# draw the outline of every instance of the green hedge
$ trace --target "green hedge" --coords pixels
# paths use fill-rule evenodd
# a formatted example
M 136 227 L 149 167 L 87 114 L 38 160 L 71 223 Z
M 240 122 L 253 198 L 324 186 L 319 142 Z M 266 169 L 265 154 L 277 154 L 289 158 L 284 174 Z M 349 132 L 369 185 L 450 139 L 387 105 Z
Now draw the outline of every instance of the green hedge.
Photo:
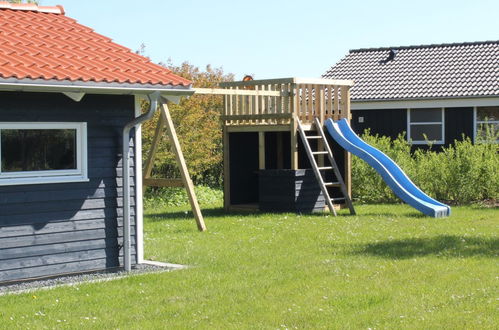
M 362 136 L 363 140 L 384 152 L 396 162 L 406 173 L 416 185 L 429 195 L 439 200 L 449 202 L 453 204 L 464 204 L 486 200 L 497 200 L 499 196 L 499 145 L 492 142 L 496 138 L 490 138 L 488 142 L 474 145 L 469 138 L 454 143 L 454 144 L 439 151 L 435 151 L 431 146 L 429 150 L 419 149 L 412 153 L 410 145 L 402 134 L 395 140 L 382 136 L 371 136 L 367 130 Z M 365 202 L 395 202 L 399 200 L 384 182 L 374 169 L 360 159 L 354 156 L 352 160 L 352 180 L 353 198 Z

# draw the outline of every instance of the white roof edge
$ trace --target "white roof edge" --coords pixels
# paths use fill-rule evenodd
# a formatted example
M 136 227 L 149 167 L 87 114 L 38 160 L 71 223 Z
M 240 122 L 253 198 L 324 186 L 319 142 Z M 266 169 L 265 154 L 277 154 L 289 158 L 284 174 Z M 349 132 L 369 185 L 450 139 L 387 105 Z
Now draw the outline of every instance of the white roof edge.
M 47 80 L 39 79 L 13 79 L 15 78 L 3 79 L 0 78 L 0 91 L 15 91 L 38 92 L 70 92 L 83 93 L 129 95 L 143 95 L 158 91 L 166 95 L 189 95 L 194 93 L 192 85 L 186 86 L 181 86 L 149 84 L 131 84 L 109 83 L 83 82 L 79 81 L 75 82 L 69 81 Z
M 481 96 L 471 97 L 466 97 L 438 98 L 428 99 L 394 100 L 361 101 L 351 100 L 351 110 L 369 110 L 392 109 L 422 108 L 435 107 L 462 107 L 485 106 L 499 106 L 499 96 Z

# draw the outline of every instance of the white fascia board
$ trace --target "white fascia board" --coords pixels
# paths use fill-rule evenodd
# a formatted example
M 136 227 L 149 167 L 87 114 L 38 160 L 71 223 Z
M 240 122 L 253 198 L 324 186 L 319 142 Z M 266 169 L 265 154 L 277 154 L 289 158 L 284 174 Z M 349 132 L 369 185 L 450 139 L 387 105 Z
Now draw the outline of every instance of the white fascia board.
M 147 95 L 159 90 L 161 95 L 165 97 L 171 95 L 188 96 L 194 93 L 191 85 L 187 86 L 158 85 L 148 84 L 131 84 L 109 83 L 83 82 L 59 81 L 55 80 L 31 79 L 0 79 L 0 91 L 13 91 L 36 92 L 71 93 L 102 94 L 129 95 Z
M 391 109 L 404 109 L 412 108 L 410 109 L 420 108 L 463 107 L 486 106 L 499 106 L 499 97 L 478 97 L 474 98 L 459 98 L 437 99 L 402 100 L 384 101 L 359 101 L 351 100 L 351 110 L 368 110 Z

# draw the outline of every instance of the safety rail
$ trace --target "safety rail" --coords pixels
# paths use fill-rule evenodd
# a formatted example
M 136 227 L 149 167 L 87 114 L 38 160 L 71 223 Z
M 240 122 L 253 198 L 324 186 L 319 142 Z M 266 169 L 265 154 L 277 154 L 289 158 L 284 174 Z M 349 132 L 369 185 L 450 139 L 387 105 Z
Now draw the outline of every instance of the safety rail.
M 222 119 L 227 126 L 244 125 L 269 125 L 290 124 L 295 117 L 305 124 L 311 124 L 316 116 L 323 123 L 325 119 L 331 118 L 337 120 L 344 118 L 350 119 L 350 88 L 354 82 L 349 80 L 313 79 L 295 78 L 242 81 L 221 83 L 220 88 L 227 90 L 224 94 L 224 107 L 222 115 Z

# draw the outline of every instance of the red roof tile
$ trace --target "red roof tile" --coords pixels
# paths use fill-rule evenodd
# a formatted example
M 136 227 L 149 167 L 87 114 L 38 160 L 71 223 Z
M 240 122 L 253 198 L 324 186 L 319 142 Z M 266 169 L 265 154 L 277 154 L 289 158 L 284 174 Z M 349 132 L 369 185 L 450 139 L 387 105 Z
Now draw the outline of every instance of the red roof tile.
M 38 79 L 77 82 L 115 83 L 136 84 L 147 84 L 163 86 L 189 86 L 192 82 L 174 74 L 166 68 L 153 63 L 147 58 L 134 53 L 129 49 L 115 43 L 110 39 L 95 32 L 91 29 L 78 23 L 73 19 L 64 15 L 64 8 L 60 6 L 39 6 L 32 4 L 16 4 L 0 1 L 0 79 Z

